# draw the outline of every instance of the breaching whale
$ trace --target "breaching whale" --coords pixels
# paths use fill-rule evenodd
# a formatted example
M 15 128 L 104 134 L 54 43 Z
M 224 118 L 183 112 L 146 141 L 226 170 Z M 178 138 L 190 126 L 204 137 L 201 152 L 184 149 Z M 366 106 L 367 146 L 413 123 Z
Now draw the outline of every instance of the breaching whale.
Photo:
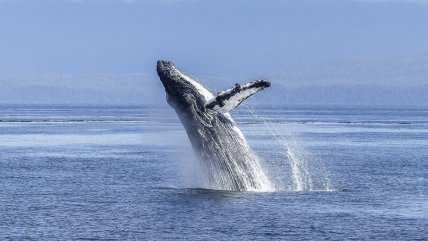
M 271 86 L 270 82 L 263 80 L 259 80 L 242 85 L 236 84 L 233 88 L 220 92 L 215 96 L 200 83 L 176 69 L 172 61 L 157 61 L 157 72 L 166 92 L 167 103 L 175 110 L 185 129 L 197 157 L 200 161 L 208 184 L 211 188 L 224 190 L 243 191 L 256 191 L 271 190 L 272 186 L 267 176 L 263 170 L 256 155 L 251 150 L 244 136 L 229 113 L 252 94 Z

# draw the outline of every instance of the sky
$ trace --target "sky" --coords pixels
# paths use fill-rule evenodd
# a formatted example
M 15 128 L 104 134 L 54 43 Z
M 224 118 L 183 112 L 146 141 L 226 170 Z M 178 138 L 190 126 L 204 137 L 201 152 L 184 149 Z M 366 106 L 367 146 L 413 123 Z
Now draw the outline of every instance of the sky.
M 174 61 L 178 67 L 191 76 L 197 78 L 214 92 L 230 87 L 237 82 L 242 83 L 261 78 L 270 80 L 273 84 L 271 88 L 259 94 L 258 101 L 285 104 L 306 104 L 423 105 L 428 102 L 428 0 L 257 0 L 251 1 L 237 0 L 53 0 L 0 0 L 0 103 L 40 104 L 165 104 L 165 94 L 156 75 L 155 62 L 160 59 Z

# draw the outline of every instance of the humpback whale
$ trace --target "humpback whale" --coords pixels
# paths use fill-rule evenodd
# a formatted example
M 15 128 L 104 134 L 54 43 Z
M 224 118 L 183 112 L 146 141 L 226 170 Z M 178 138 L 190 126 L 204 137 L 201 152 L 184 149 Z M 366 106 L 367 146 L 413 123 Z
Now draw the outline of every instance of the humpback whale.
M 207 182 L 210 188 L 237 191 L 261 191 L 273 189 L 269 179 L 262 168 L 258 159 L 249 146 L 244 136 L 229 113 L 246 99 L 259 91 L 271 86 L 270 82 L 263 80 L 257 80 L 244 85 L 236 84 L 233 88 L 220 92 L 216 95 L 213 94 L 200 83 L 179 71 L 171 61 L 157 61 L 157 73 L 165 89 L 168 104 L 174 109 L 186 131 L 194 151 L 201 164 Z

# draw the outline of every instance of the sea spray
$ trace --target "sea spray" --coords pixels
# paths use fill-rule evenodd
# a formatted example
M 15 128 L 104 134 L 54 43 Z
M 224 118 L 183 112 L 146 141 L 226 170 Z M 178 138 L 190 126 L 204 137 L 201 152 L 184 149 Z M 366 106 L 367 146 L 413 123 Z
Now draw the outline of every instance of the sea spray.
M 329 174 L 321 160 L 306 150 L 304 148 L 302 144 L 296 140 L 292 133 L 286 125 L 282 124 L 279 126 L 269 121 L 266 117 L 262 117 L 257 114 L 254 108 L 247 105 L 244 105 L 246 109 L 256 121 L 260 122 L 264 125 L 266 130 L 276 142 L 275 148 L 278 148 L 275 154 L 269 156 L 270 160 L 264 163 L 267 167 L 270 179 L 271 179 L 276 190 L 281 191 L 294 191 L 298 192 L 307 191 L 331 191 L 335 190 L 332 186 Z M 286 134 L 283 134 L 278 130 L 282 127 L 287 129 Z

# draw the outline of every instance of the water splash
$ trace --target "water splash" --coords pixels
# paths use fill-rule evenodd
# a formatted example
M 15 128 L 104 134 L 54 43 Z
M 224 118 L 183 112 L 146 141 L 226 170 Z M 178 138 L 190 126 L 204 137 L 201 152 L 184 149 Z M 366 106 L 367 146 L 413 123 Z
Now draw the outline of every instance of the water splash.
M 279 151 L 277 152 L 276 161 L 269 162 L 271 166 L 268 168 L 270 177 L 274 183 L 276 190 L 283 191 L 293 191 L 297 192 L 310 191 L 334 191 L 329 175 L 322 161 L 307 151 L 303 149 L 302 145 L 287 131 L 287 135 L 281 134 L 277 126 L 263 117 L 261 117 L 256 113 L 255 109 L 247 105 L 244 105 L 248 112 L 258 121 L 265 125 L 267 130 L 279 146 Z
M 198 169 L 198 173 L 202 175 L 202 182 L 194 183 L 199 187 L 210 189 L 236 191 L 270 192 L 275 190 L 264 170 L 258 157 L 252 150 L 248 144 L 244 136 L 228 113 L 219 117 L 227 118 L 220 120 L 218 115 L 211 116 L 203 112 L 191 116 L 198 116 L 199 120 L 202 124 L 197 128 L 186 126 L 185 127 L 190 128 L 198 134 L 188 137 L 192 143 L 196 162 L 198 168 L 183 166 L 182 170 L 191 171 Z M 197 178 L 186 179 L 189 180 L 197 180 Z M 196 107 L 192 111 L 198 111 Z
M 201 143 L 205 143 L 194 154 L 199 155 L 192 158 L 185 158 L 187 165 L 181 167 L 187 184 L 200 188 L 221 190 L 262 192 L 285 191 L 299 192 L 308 191 L 333 191 L 329 176 L 322 162 L 303 149 L 301 144 L 295 140 L 291 134 L 284 135 L 279 131 L 278 127 L 264 118 L 257 115 L 255 110 L 245 105 L 252 117 L 266 126 L 264 130 L 272 137 L 268 147 L 263 150 L 275 154 L 265 159 L 269 162 L 264 161 L 252 151 L 238 127 L 224 128 L 220 126 L 217 130 L 221 135 L 210 133 L 211 127 L 197 129 L 199 137 L 204 139 Z M 199 174 L 199 176 L 193 176 L 189 173 Z
M 252 151 L 238 127 L 235 126 L 231 129 L 225 129 L 223 134 L 231 138 L 214 139 L 208 143 L 213 146 L 205 146 L 205 153 L 215 153 L 216 155 L 214 159 L 210 156 L 205 156 L 202 166 L 206 177 L 206 183 L 209 188 L 221 190 L 235 190 L 259 192 L 269 192 L 275 190 L 264 170 L 257 155 Z M 210 139 L 212 136 L 206 133 L 203 136 Z M 235 137 L 235 132 L 239 133 L 239 135 Z

